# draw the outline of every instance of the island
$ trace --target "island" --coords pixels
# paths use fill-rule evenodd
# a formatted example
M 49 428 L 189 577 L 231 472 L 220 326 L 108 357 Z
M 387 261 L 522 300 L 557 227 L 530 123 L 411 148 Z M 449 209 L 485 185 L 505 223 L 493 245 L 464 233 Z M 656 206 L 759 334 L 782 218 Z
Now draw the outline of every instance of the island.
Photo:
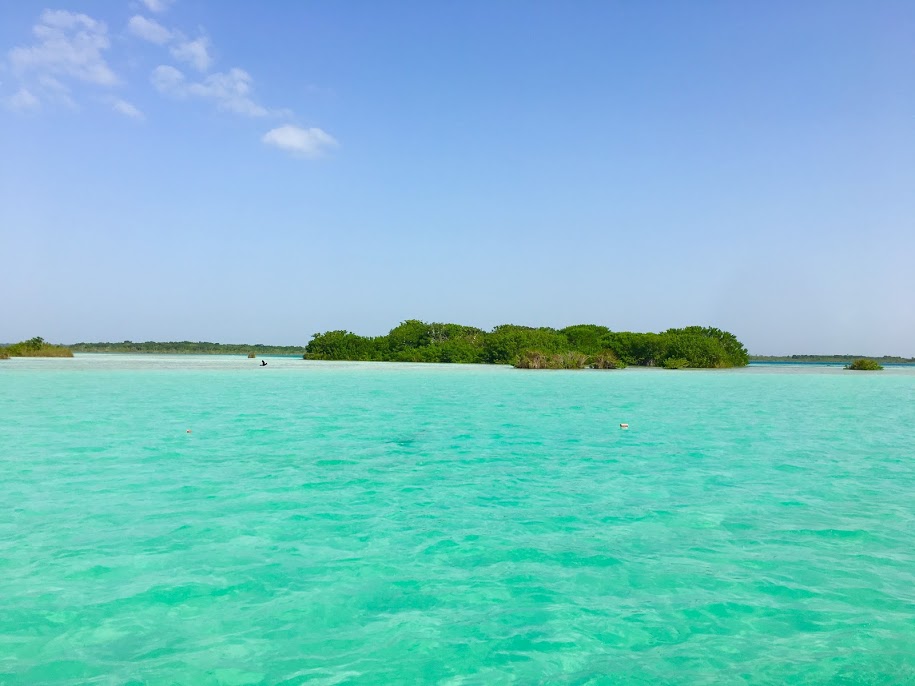
M 613 331 L 604 326 L 591 324 L 574 325 L 560 329 L 504 324 L 487 331 L 475 327 L 449 323 L 428 323 L 418 320 L 407 320 L 390 330 L 388 335 L 369 337 L 342 330 L 314 334 L 302 357 L 311 360 L 325 360 L 503 364 L 529 369 L 618 369 L 629 365 L 672 368 L 721 368 L 747 366 L 749 358 L 746 348 L 733 334 L 713 327 L 693 326 L 669 329 L 659 333 L 640 333 Z
M 861 358 L 853 361 L 844 367 L 846 370 L 865 371 L 879 371 L 884 369 L 883 366 L 873 359 Z

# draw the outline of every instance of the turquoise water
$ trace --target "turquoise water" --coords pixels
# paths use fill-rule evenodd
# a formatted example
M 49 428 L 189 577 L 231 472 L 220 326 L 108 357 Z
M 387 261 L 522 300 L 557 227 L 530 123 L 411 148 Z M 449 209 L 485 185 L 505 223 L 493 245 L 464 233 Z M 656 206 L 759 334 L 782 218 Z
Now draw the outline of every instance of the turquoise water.
M 315 363 L 273 358 L 266 369 L 245 358 L 81 355 L 71 360 L 0 361 L 0 684 L 743 684 L 915 684 L 915 369 L 856 374 L 833 368 L 759 367 L 733 371 L 530 372 L 498 367 Z

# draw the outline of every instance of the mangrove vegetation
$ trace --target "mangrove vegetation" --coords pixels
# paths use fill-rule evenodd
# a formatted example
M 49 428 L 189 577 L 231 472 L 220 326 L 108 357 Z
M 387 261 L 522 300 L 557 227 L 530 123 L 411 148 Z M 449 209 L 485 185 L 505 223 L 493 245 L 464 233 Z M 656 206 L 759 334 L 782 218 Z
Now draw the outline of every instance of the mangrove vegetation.
M 867 371 L 876 371 L 883 370 L 883 366 L 873 359 L 860 358 L 862 359 L 856 359 L 844 367 L 848 370 Z
M 475 327 L 448 323 L 429 323 L 408 319 L 383 336 L 365 337 L 342 329 L 315 334 L 307 345 L 304 358 L 314 360 L 385 361 L 417 362 L 507 364 L 530 369 L 577 369 L 586 368 L 615 369 L 631 365 L 676 368 L 717 368 L 745 366 L 749 360 L 746 348 L 733 334 L 711 327 L 692 326 L 655 333 L 639 333 L 612 331 L 603 325 L 584 324 L 558 329 L 504 324 L 487 331 Z
M 73 353 L 67 346 L 56 345 L 48 343 L 41 337 L 35 337 L 28 340 L 13 344 L 4 347 L 0 347 L 0 359 L 8 359 L 12 357 L 73 357 Z

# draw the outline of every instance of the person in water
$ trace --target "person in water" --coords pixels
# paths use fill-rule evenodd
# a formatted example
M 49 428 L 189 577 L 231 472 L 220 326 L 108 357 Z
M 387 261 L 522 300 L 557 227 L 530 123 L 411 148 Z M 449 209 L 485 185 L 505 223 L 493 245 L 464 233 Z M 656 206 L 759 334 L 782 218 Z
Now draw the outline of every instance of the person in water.
M 267 362 L 264 360 L 263 359 L 260 366 L 267 366 Z

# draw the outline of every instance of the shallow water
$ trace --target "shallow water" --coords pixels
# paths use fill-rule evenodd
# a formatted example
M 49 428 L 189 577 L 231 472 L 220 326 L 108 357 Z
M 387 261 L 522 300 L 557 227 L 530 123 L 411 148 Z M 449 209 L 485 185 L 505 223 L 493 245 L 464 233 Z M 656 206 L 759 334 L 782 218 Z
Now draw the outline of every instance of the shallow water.
M 105 684 L 647 683 L 656 684 L 781 683 L 894 684 L 915 683 L 915 369 L 856 374 L 835 368 L 767 365 L 732 371 L 531 372 L 502 367 L 331 363 L 269 357 L 266 369 L 242 357 L 81 355 L 73 359 L 0 361 L 0 684 Z

